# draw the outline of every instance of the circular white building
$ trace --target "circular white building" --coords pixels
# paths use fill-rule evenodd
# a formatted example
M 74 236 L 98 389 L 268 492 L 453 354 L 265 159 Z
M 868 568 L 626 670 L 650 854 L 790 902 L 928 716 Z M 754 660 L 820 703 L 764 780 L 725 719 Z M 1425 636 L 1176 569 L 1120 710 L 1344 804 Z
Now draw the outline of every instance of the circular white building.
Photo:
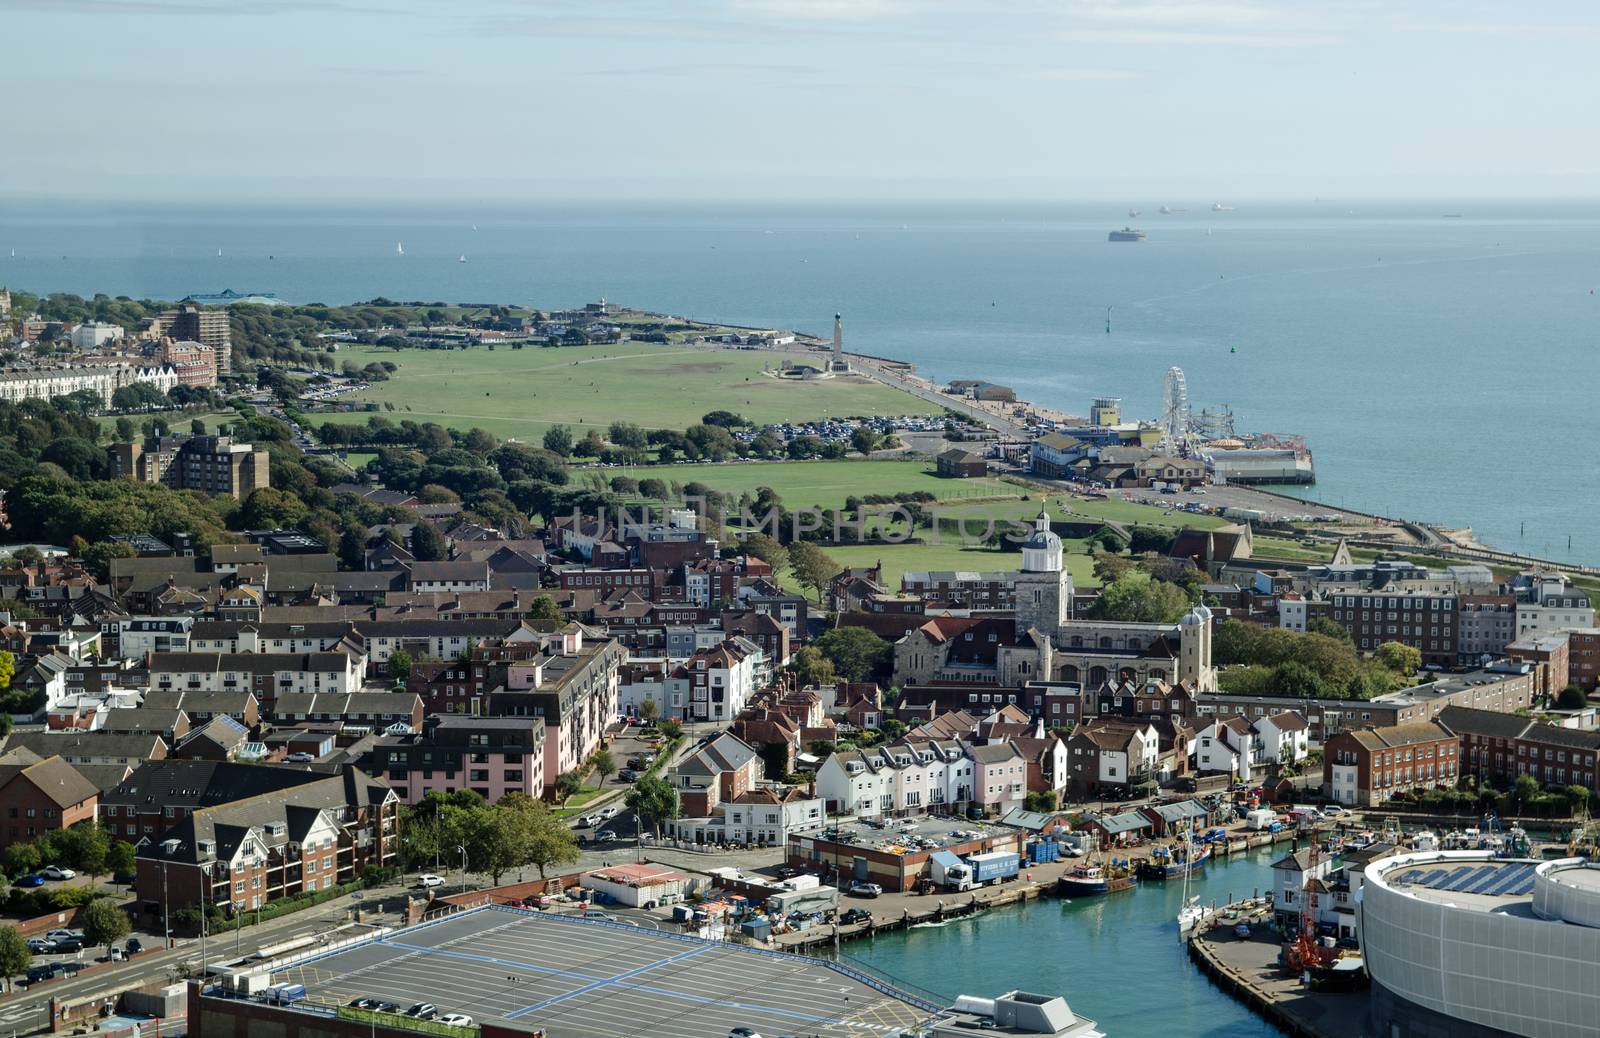
M 1373 862 L 1364 871 L 1359 918 L 1361 947 L 1372 982 L 1371 1033 L 1386 1038 L 1484 1038 L 1513 1035 L 1535 1038 L 1600 1038 L 1600 864 L 1578 859 L 1539 862 L 1493 858 L 1484 851 L 1405 853 Z

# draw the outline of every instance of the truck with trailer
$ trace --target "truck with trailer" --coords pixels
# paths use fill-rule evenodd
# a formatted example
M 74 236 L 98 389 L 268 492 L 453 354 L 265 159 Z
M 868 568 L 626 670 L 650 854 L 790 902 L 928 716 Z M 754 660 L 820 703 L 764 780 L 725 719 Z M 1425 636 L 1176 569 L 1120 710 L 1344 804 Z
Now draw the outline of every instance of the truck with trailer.
M 972 884 L 979 886 L 1003 881 L 1017 876 L 1020 868 L 1020 857 L 1015 851 L 991 851 L 983 853 L 968 855 L 965 861 L 972 868 Z

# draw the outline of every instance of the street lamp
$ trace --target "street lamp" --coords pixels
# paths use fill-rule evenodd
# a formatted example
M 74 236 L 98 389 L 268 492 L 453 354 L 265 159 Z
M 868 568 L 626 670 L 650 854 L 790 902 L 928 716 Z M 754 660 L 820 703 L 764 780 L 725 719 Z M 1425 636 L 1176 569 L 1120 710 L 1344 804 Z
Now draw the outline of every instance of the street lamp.
M 462 863 L 461 868 L 462 875 L 461 880 L 461 892 L 465 895 L 467 883 L 467 875 L 468 861 L 466 848 L 464 844 L 457 847 L 461 854 Z
M 212 878 L 211 874 L 214 863 L 208 862 L 200 864 L 199 870 L 203 878 L 200 910 L 202 967 L 201 972 L 201 983 L 203 989 L 208 969 L 207 918 L 212 898 L 211 882 Z

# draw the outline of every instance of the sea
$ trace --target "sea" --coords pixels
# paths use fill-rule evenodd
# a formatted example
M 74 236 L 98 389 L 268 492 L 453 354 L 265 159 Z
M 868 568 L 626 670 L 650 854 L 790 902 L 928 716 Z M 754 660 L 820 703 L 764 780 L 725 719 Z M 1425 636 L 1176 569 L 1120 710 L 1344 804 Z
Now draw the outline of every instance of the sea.
M 779 205 L 358 207 L 354 206 L 159 207 L 0 200 L 0 286 L 166 299 L 231 290 L 328 305 L 371 299 L 572 305 L 601 298 L 675 315 L 828 334 L 837 311 L 849 350 L 910 360 L 932 379 L 981 378 L 1011 386 L 1024 398 L 1079 415 L 1099 396 L 1121 397 L 1125 416 L 1161 418 L 1167 369 L 1183 368 L 1192 409 L 1229 407 L 1240 431 L 1303 436 L 1315 455 L 1318 484 L 1302 493 L 1333 505 L 1474 529 L 1485 543 L 1560 560 L 1600 564 L 1593 400 L 1600 357 L 1600 202 L 1341 202 L 1189 204 L 1132 199 L 1140 215 L 1110 204 Z M 1146 242 L 1108 243 L 1107 232 L 1129 225 L 1147 232 Z
M 863 962 L 893 979 L 951 1000 L 964 993 L 990 997 L 1013 989 L 1063 995 L 1075 1012 L 1094 1020 L 1110 1038 L 1269 1038 L 1283 1033 L 1212 984 L 1190 961 L 1177 936 L 1175 920 L 1184 896 L 1181 882 L 1141 882 L 1135 889 L 1097 898 L 1064 900 L 1048 899 L 992 910 L 980 915 L 883 934 L 844 946 L 847 961 Z M 1286 844 L 1207 864 L 1199 876 L 1191 878 L 1189 893 L 1219 905 L 1273 889 L 1272 863 L 1288 851 Z

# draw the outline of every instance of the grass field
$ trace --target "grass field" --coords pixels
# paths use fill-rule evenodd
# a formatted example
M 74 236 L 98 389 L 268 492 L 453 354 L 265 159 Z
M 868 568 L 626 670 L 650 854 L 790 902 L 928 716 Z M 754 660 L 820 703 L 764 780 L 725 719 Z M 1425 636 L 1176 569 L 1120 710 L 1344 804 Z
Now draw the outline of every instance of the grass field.
M 187 433 L 194 418 L 200 418 L 205 422 L 208 432 L 215 433 L 219 424 L 235 421 L 239 418 L 238 412 L 230 411 L 193 414 L 177 411 L 166 411 L 143 414 L 127 415 L 137 429 L 143 422 L 152 418 L 163 418 L 173 431 Z M 109 415 L 107 416 L 96 416 L 94 420 L 109 433 L 113 432 L 119 417 L 125 416 Z
M 996 506 L 1018 504 L 1025 488 L 995 479 L 950 479 L 935 474 L 931 463 L 912 460 L 853 460 L 679 465 L 599 470 L 607 476 L 623 475 L 637 479 L 653 478 L 684 484 L 696 481 L 722 493 L 738 494 L 769 486 L 789 508 L 812 506 L 823 508 L 841 507 L 849 496 L 927 491 L 942 500 L 1001 497 L 1014 500 L 995 502 Z M 575 482 L 581 481 L 582 473 L 574 473 Z
M 395 405 L 388 417 L 434 421 L 451 428 L 481 427 L 501 437 L 536 438 L 554 424 L 604 429 L 615 419 L 624 419 L 649 428 L 685 428 L 713 409 L 733 410 L 759 423 L 812 419 L 827 416 L 925 414 L 938 410 L 918 398 L 866 379 L 848 378 L 806 382 L 780 380 L 763 374 L 764 366 L 777 366 L 773 355 L 754 352 L 627 343 L 608 346 L 546 348 L 395 351 L 357 346 L 339 355 L 360 364 L 382 359 L 400 366 L 394 377 L 350 398 Z M 365 422 L 367 413 L 347 412 L 313 416 L 313 421 Z
M 1021 562 L 1021 551 L 1005 552 L 974 548 L 964 548 L 956 544 L 902 544 L 896 545 L 828 546 L 822 550 L 842 566 L 870 566 L 882 561 L 884 579 L 890 588 L 898 589 L 902 573 L 908 571 L 963 570 L 997 572 L 1018 570 Z M 1077 587 L 1099 586 L 1092 573 L 1092 559 L 1085 555 L 1081 542 L 1065 542 L 1064 562 Z M 783 582 L 789 590 L 806 595 L 811 593 L 795 583 L 791 574 L 785 572 Z

